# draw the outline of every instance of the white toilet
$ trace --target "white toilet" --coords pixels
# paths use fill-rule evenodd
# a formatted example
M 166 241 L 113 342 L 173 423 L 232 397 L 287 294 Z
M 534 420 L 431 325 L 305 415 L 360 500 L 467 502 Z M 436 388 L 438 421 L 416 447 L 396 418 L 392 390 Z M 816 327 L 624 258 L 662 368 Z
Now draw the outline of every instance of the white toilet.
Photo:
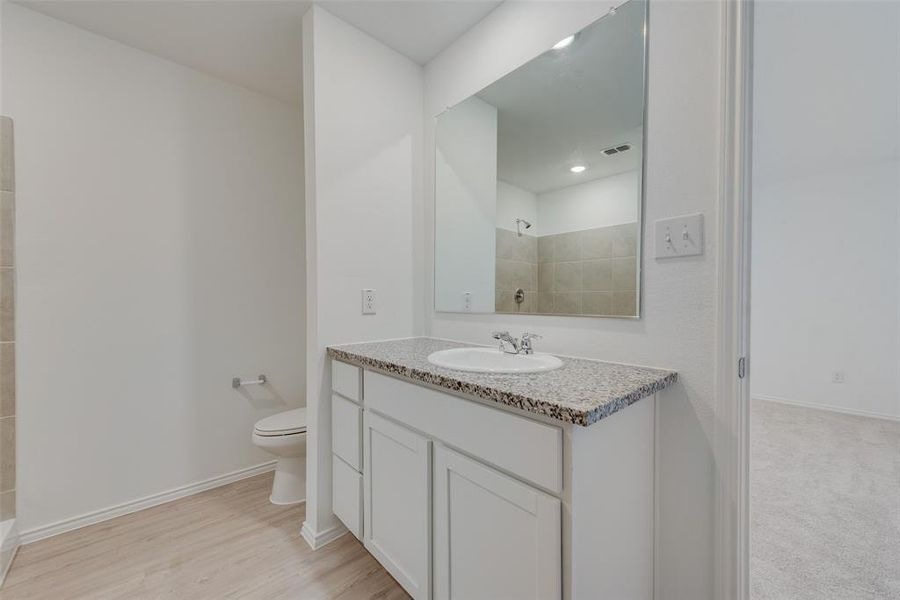
M 305 500 L 306 467 L 305 463 L 306 447 L 306 408 L 298 408 L 279 413 L 260 420 L 255 425 L 252 438 L 254 444 L 278 457 L 270 500 L 273 504 L 284 505 L 299 503 Z

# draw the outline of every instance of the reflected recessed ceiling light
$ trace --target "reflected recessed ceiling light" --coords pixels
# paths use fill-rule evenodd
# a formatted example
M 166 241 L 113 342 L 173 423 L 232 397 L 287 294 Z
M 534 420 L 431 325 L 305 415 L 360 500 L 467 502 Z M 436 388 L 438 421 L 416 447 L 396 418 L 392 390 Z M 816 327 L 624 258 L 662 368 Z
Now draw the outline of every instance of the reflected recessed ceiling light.
M 575 35 L 571 35 L 556 43 L 552 48 L 555 50 L 559 50 L 568 46 L 573 42 Z
M 586 170 L 586 166 L 582 165 L 575 165 L 570 168 L 571 173 L 580 173 Z

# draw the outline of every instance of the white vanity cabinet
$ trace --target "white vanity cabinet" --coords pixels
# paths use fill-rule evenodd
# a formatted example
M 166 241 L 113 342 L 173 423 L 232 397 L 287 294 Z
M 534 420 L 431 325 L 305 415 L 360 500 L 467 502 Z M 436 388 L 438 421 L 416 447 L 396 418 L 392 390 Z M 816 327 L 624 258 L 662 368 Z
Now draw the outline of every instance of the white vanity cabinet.
M 362 539 L 363 512 L 362 439 L 362 371 L 358 367 L 335 361 L 332 370 L 332 493 L 334 513 L 358 539 Z
M 487 599 L 534 600 L 559 598 L 562 590 L 561 507 L 560 500 L 443 446 L 438 446 L 435 451 L 434 496 L 434 599 L 439 600 Z
M 415 600 L 651 600 L 653 592 L 654 450 L 655 396 L 648 397 L 588 427 L 566 423 L 346 364 L 335 360 L 333 393 L 334 512 Z
M 381 417 L 367 410 L 364 419 L 364 452 L 365 458 L 364 481 L 364 546 L 415 599 L 431 598 L 431 511 L 430 507 L 431 477 L 431 441 L 405 427 Z

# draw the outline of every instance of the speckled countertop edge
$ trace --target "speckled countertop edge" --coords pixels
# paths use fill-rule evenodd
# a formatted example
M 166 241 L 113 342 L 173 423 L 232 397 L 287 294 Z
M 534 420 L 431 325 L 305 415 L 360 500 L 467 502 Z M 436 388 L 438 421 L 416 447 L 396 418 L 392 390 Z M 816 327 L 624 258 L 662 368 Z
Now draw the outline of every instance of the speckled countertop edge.
M 588 426 L 622 409 L 675 383 L 679 375 L 674 371 L 562 356 L 565 365 L 558 370 L 541 373 L 508 375 L 465 372 L 438 367 L 427 362 L 427 356 L 438 350 L 476 345 L 433 338 L 420 337 L 395 340 L 329 346 L 327 350 L 329 357 L 361 367 L 400 377 L 415 383 L 419 382 L 541 415 L 567 423 Z

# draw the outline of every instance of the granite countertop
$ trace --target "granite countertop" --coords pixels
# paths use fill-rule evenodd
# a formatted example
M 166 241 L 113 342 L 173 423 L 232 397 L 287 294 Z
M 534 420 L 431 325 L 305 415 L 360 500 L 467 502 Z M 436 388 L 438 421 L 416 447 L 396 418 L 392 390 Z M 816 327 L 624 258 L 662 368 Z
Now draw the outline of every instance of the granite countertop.
M 577 358 L 562 357 L 563 366 L 553 371 L 523 374 L 495 374 L 460 371 L 439 367 L 427 361 L 427 357 L 434 352 L 450 348 L 472 347 L 477 345 L 432 338 L 421 337 L 404 339 L 331 346 L 327 349 L 329 357 L 362 367 L 398 376 L 413 382 L 420 382 L 542 415 L 567 423 L 588 426 L 676 382 L 678 374 L 673 371 Z

